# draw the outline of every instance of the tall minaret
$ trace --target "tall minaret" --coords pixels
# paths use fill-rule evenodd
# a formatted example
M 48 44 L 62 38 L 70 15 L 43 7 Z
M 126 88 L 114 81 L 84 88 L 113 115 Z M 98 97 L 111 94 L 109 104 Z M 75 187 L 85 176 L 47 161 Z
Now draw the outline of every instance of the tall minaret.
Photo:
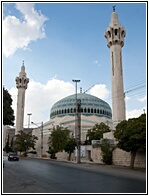
M 114 128 L 120 121 L 125 120 L 125 100 L 123 83 L 123 79 L 122 62 L 122 48 L 124 45 L 124 38 L 126 34 L 125 28 L 121 26 L 119 21 L 118 20 L 118 16 L 116 12 L 115 11 L 115 6 L 113 6 L 113 12 L 111 16 L 111 21 L 108 28 L 107 28 L 105 32 L 105 36 L 107 40 L 107 45 L 110 49 L 111 68 L 112 82 L 112 114 Z
M 18 89 L 17 106 L 16 123 L 16 127 L 15 134 L 18 134 L 18 131 L 22 130 L 23 131 L 24 114 L 25 98 L 25 90 L 27 89 L 27 85 L 29 81 L 29 80 L 26 76 L 24 62 L 23 63 L 23 64 L 21 68 L 21 72 L 19 73 L 19 77 L 16 77 L 16 86 Z

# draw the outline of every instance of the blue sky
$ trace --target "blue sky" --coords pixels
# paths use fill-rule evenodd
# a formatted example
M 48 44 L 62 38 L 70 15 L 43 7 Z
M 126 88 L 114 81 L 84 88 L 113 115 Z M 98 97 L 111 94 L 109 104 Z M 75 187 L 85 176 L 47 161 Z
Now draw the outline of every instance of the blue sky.
M 116 10 L 121 26 L 125 26 L 126 32 L 125 43 L 122 52 L 124 87 L 126 94 L 126 106 L 127 118 L 132 117 L 136 117 L 141 114 L 146 107 L 146 92 L 145 88 L 146 82 L 146 4 L 144 3 L 70 3 L 47 3 L 7 3 L 3 4 L 3 85 L 8 89 L 12 96 L 13 100 L 13 107 L 16 113 L 16 104 L 17 90 L 15 86 L 15 77 L 19 75 L 23 59 L 27 75 L 30 80 L 26 94 L 25 117 L 25 124 L 27 121 L 27 113 L 32 113 L 31 119 L 35 122 L 46 121 L 49 119 L 50 109 L 55 102 L 62 98 L 75 92 L 75 86 L 71 79 L 80 79 L 81 81 L 78 85 L 78 91 L 81 86 L 83 91 L 88 89 L 94 85 L 94 87 L 87 92 L 107 101 L 111 106 L 111 81 L 110 58 L 110 51 L 106 44 L 106 40 L 104 36 L 104 32 L 109 25 L 111 18 L 112 10 L 112 6 L 116 4 Z

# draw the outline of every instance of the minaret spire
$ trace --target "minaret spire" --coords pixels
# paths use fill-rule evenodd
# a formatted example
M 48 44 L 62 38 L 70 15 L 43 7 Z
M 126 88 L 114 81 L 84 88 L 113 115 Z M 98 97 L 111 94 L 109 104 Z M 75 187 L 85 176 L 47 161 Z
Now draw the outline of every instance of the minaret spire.
M 23 60 L 23 63 L 21 67 L 21 72 L 19 73 L 19 77 L 16 77 L 16 86 L 18 89 L 17 106 L 16 123 L 16 127 L 15 134 L 19 134 L 17 133 L 22 130 L 23 131 L 24 114 L 25 98 L 25 91 L 27 88 L 27 86 L 29 82 L 29 78 L 26 77 L 24 62 Z
M 125 28 L 121 26 L 119 21 L 118 19 L 118 15 L 115 11 L 115 6 L 113 6 L 113 11 L 111 16 L 111 20 L 109 26 L 106 30 L 105 33 L 105 37 L 107 40 L 107 45 L 110 49 L 111 68 L 112 82 L 112 115 L 114 126 L 116 126 L 120 121 L 125 120 L 125 105 L 124 96 L 123 81 L 122 62 L 122 48 L 124 45 L 124 38 L 126 34 Z

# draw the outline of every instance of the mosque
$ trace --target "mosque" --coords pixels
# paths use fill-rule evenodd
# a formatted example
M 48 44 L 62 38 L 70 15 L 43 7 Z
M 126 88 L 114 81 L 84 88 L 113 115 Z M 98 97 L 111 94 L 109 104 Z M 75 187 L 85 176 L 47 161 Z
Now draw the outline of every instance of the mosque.
M 125 28 L 121 26 L 118 20 L 118 16 L 115 11 L 115 7 L 113 5 L 113 11 L 111 16 L 111 20 L 109 26 L 105 32 L 105 37 L 107 41 L 107 45 L 110 50 L 111 67 L 112 87 L 112 110 L 107 102 L 94 96 L 82 92 L 74 94 L 66 97 L 60 100 L 53 105 L 51 109 L 50 116 L 50 120 L 43 124 L 42 121 L 41 126 L 32 130 L 32 134 L 37 136 L 38 140 L 36 144 L 36 149 L 38 156 L 42 156 L 43 154 L 47 154 L 48 147 L 47 143 L 53 127 L 58 125 L 61 126 L 66 127 L 70 130 L 73 137 L 75 138 L 77 137 L 75 129 L 76 115 L 77 115 L 76 108 L 76 94 L 77 94 L 77 100 L 81 100 L 81 110 L 80 114 L 81 122 L 81 131 L 81 145 L 85 142 L 88 129 L 91 129 L 95 124 L 99 124 L 102 122 L 109 126 L 111 130 L 109 137 L 113 139 L 113 135 L 112 131 L 117 124 L 121 121 L 125 119 L 125 106 L 123 84 L 122 59 L 122 52 L 121 50 L 124 45 L 124 38 L 126 34 Z M 17 110 L 16 121 L 16 127 L 15 134 L 17 134 L 19 130 L 23 130 L 24 111 L 25 99 L 25 92 L 30 79 L 26 76 L 24 63 L 23 63 L 19 77 L 16 78 L 16 86 L 18 89 Z
M 32 133 L 41 139 L 41 141 L 39 140 L 36 147 L 37 152 L 40 152 L 40 154 L 47 154 L 48 147 L 47 144 L 49 136 L 54 126 L 61 126 L 66 127 L 70 130 L 73 137 L 76 139 L 79 133 L 75 130 L 76 117 L 77 115 L 76 108 L 76 104 L 77 100 L 81 101 L 81 116 L 80 114 L 81 122 L 81 136 L 80 134 L 81 144 L 85 142 L 88 129 L 92 129 L 95 124 L 99 124 L 102 122 L 109 126 L 111 130 L 111 133 L 107 134 L 109 138 L 114 139 L 113 133 L 112 132 L 116 125 L 123 120 L 125 120 L 125 106 L 123 84 L 122 59 L 122 48 L 124 45 L 124 38 L 126 34 L 125 28 L 121 26 L 118 20 L 118 16 L 115 11 L 115 7 L 113 5 L 113 11 L 111 16 L 111 20 L 109 26 L 105 32 L 105 37 L 107 41 L 107 45 L 110 50 L 111 67 L 112 87 L 112 111 L 108 103 L 96 97 L 82 92 L 78 93 L 69 96 L 62 99 L 57 102 L 52 106 L 50 114 L 50 120 L 42 125 L 40 131 L 36 129 Z M 78 95 L 76 100 L 76 94 Z
M 42 154 L 47 154 L 48 147 L 47 144 L 50 133 L 53 129 L 53 127 L 58 125 L 63 127 L 65 128 L 67 127 L 71 132 L 71 136 L 75 138 L 77 137 L 76 134 L 75 130 L 76 104 L 76 94 L 73 94 L 62 99 L 57 102 L 52 106 L 50 114 L 50 120 L 42 125 L 44 126 L 33 130 L 33 134 L 42 139 L 43 141 L 43 145 Z M 84 93 L 78 93 L 77 95 L 77 99 L 81 100 L 81 142 L 83 145 L 86 139 L 87 139 L 86 136 L 88 129 L 92 129 L 95 124 L 99 124 L 102 122 L 109 126 L 112 130 L 112 112 L 111 108 L 108 103 L 94 96 Z M 40 152 L 41 144 L 40 138 L 38 143 L 37 144 L 36 149 L 39 153 Z M 41 133 L 41 129 L 42 131 L 42 135 L 40 135 Z

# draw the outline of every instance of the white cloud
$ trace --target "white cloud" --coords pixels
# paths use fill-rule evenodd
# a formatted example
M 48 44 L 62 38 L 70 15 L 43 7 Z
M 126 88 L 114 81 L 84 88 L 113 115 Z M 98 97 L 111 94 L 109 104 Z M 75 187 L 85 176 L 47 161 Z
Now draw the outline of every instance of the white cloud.
M 95 61 L 92 63 L 97 64 L 100 62 L 98 60 L 93 60 Z
M 28 126 L 28 118 L 27 113 L 32 113 L 31 117 L 30 115 L 30 120 L 36 122 L 34 123 L 47 122 L 50 118 L 50 110 L 54 103 L 63 98 L 74 93 L 75 92 L 74 85 L 68 82 L 65 82 L 54 78 L 50 80 L 45 84 L 42 84 L 33 80 L 30 81 L 28 85 L 28 89 L 26 91 L 25 98 L 26 96 L 25 102 L 24 121 L 24 125 Z M 15 88 L 11 88 L 8 92 L 12 95 L 13 103 L 12 107 L 14 110 L 14 114 L 16 115 L 17 100 L 17 96 L 18 90 Z
M 130 118 L 136 118 L 140 116 L 140 115 L 144 113 L 144 109 L 145 109 L 146 112 L 146 110 L 147 109 L 143 108 L 139 109 L 135 109 L 130 111 L 126 111 L 126 119 L 128 120 Z
M 138 98 L 137 100 L 141 102 L 145 102 L 146 100 L 146 96 L 142 97 L 144 98 Z
M 25 97 L 26 97 L 25 101 L 24 122 L 24 126 L 27 127 L 28 125 L 28 113 L 33 113 L 30 117 L 30 121 L 34 121 L 35 123 L 46 122 L 50 119 L 50 111 L 53 104 L 67 96 L 74 94 L 75 90 L 74 84 L 57 79 L 55 77 L 49 80 L 48 80 L 46 84 L 42 84 L 33 80 L 30 80 L 26 92 Z M 100 84 L 93 86 L 90 91 L 90 94 L 98 97 L 104 100 L 104 99 L 108 98 L 110 93 L 107 88 L 105 84 Z M 14 87 L 9 90 L 9 92 L 12 96 L 13 102 L 12 107 L 14 111 L 14 115 L 16 116 L 17 99 L 18 89 Z M 145 108 L 138 109 L 140 110 L 135 109 L 130 111 L 126 111 L 126 119 L 138 117 L 143 113 Z
M 93 95 L 101 99 L 105 99 L 109 98 L 110 93 L 109 90 L 108 90 L 106 85 L 104 84 L 97 84 L 91 88 L 90 91 L 91 95 Z
M 127 101 L 131 100 L 131 97 L 125 96 L 125 101 Z
M 31 41 L 36 41 L 37 39 L 41 39 L 46 36 L 45 35 L 44 23 L 48 19 L 38 11 L 37 12 L 34 8 L 34 4 L 32 3 L 16 3 L 16 9 L 20 11 L 23 17 L 23 20 L 20 19 L 14 16 L 10 15 L 4 18 L 2 25 L 2 36 L 3 40 L 2 44 L 3 54 L 4 54 L 6 58 L 14 54 L 18 49 L 22 49 L 27 48 L 27 47 Z

